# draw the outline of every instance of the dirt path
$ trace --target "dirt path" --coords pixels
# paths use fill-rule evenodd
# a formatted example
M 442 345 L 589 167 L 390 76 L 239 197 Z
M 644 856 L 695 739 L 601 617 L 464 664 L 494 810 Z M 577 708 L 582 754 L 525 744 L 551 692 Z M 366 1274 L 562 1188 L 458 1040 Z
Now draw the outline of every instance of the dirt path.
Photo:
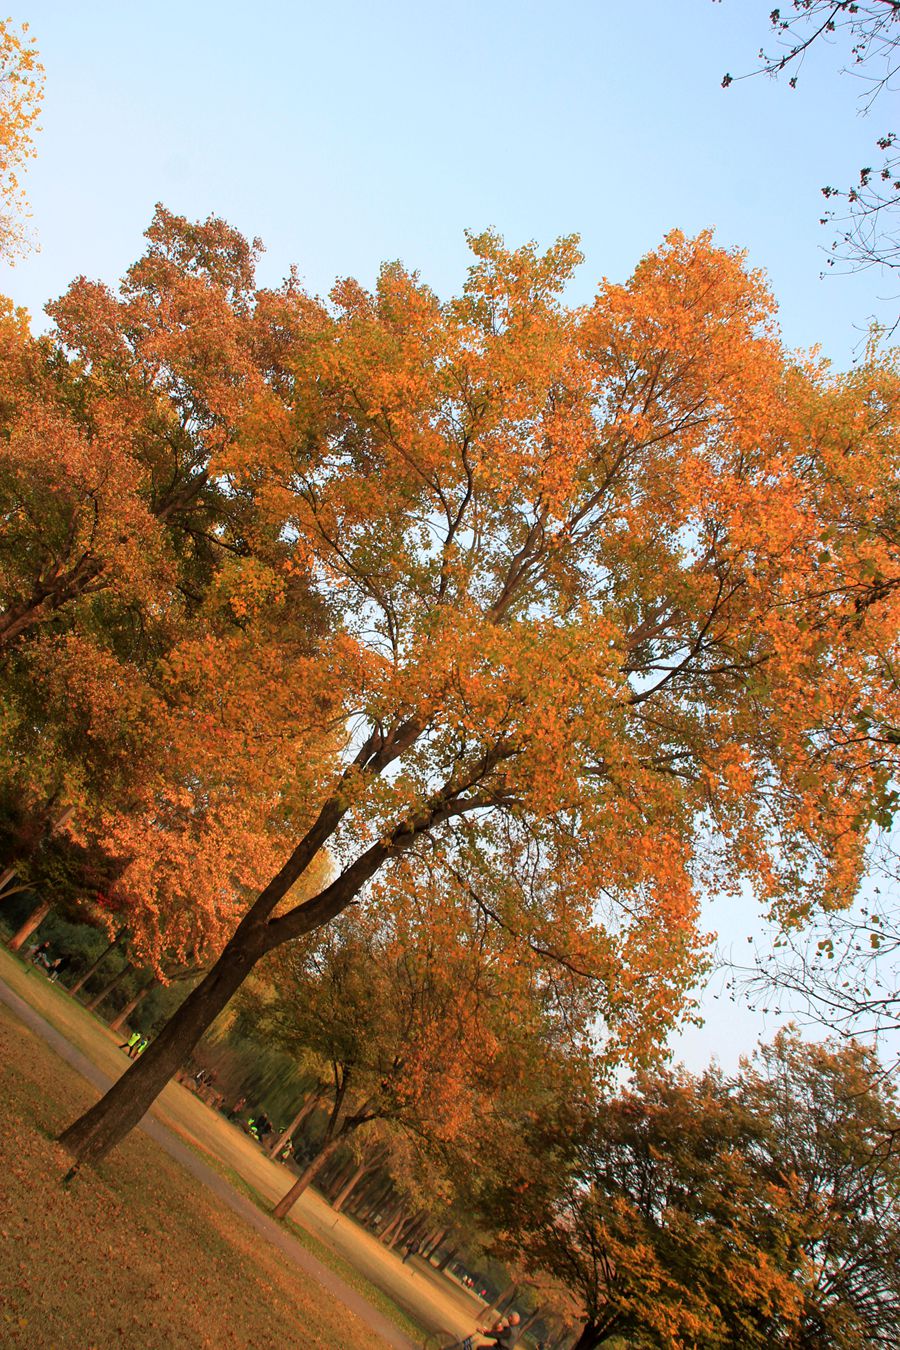
M 353 1289 L 303 1247 L 301 1243 L 261 1212 L 253 1202 L 241 1194 L 200 1158 L 160 1121 L 148 1114 L 139 1127 L 201 1183 L 207 1186 L 237 1214 L 320 1284 L 329 1296 L 341 1302 L 396 1350 L 415 1350 L 415 1344 Z M 110 1076 L 99 1068 L 6 984 L 0 981 L 0 998 L 16 1017 L 38 1035 L 69 1065 L 101 1091 L 110 1084 Z

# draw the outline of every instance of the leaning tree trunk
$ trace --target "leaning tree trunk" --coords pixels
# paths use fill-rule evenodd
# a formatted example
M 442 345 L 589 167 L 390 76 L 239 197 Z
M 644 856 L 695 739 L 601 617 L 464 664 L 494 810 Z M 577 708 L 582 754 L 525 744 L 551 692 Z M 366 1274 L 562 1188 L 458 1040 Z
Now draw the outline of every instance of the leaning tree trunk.
M 306 1100 L 288 1126 L 267 1149 L 269 1156 L 275 1158 L 287 1142 L 292 1139 L 299 1126 L 316 1107 L 324 1095 L 322 1089 L 317 1089 Z
M 122 928 L 111 942 L 88 968 L 67 991 L 74 997 L 80 991 L 87 981 L 99 968 L 125 935 L 126 929 Z
M 534 1312 L 522 1320 L 518 1328 L 519 1339 L 534 1325 L 539 1321 L 542 1315 L 542 1307 L 539 1305 Z
M 376 1175 L 360 1192 L 354 1200 L 352 1207 L 352 1211 L 362 1224 L 368 1226 L 388 1198 L 392 1189 L 393 1183 L 389 1177 L 386 1181 L 383 1176 Z
M 395 1234 L 407 1219 L 404 1202 L 400 1201 L 391 1213 L 386 1224 L 379 1235 L 379 1240 L 386 1245 L 390 1244 Z
M 294 1184 L 274 1207 L 272 1211 L 274 1218 L 283 1219 L 288 1213 L 302 1193 L 306 1190 L 328 1158 L 332 1155 L 342 1140 L 340 1134 L 333 1137 L 311 1161 Z
M 121 1029 L 126 1021 L 140 1004 L 150 993 L 160 981 L 154 975 L 124 1007 L 109 1024 L 110 1030 L 117 1031 Z
M 29 915 L 14 936 L 9 941 L 8 946 L 11 951 L 18 951 L 32 934 L 40 925 L 51 909 L 51 901 L 42 901 Z
M 354 1160 L 348 1163 L 338 1164 L 329 1163 L 322 1173 L 319 1184 L 319 1189 L 332 1206 L 335 1198 L 343 1188 L 346 1181 L 355 1175 L 358 1167 Z
M 132 970 L 133 966 L 131 962 L 127 961 L 120 971 L 110 980 L 106 986 L 85 1005 L 86 1010 L 94 1011 L 104 1002 L 107 997 Z
M 388 1245 L 392 1249 L 406 1244 L 414 1239 L 416 1233 L 422 1229 L 422 1216 L 417 1212 L 409 1219 L 401 1223 Z
M 511 1283 L 492 1301 L 485 1306 L 481 1311 L 480 1316 L 482 1323 L 494 1311 L 500 1312 L 504 1305 L 512 1301 L 515 1297 L 518 1287 L 516 1283 Z
M 63 1132 L 59 1140 L 77 1160 L 73 1171 L 82 1165 L 99 1161 L 137 1125 L 153 1102 L 242 983 L 265 950 L 265 933 L 258 921 L 248 922 L 249 915 L 239 927 L 217 961 L 146 1050 L 127 1070 L 97 1103 Z
M 608 1332 L 602 1327 L 589 1320 L 585 1324 L 580 1335 L 574 1343 L 571 1350 L 594 1350 L 606 1339 Z
M 341 1212 L 350 1196 L 362 1180 L 376 1165 L 367 1163 L 358 1166 L 339 1191 L 332 1203 L 333 1210 L 337 1213 Z
M 460 1249 L 458 1244 L 446 1250 L 444 1254 L 437 1263 L 436 1268 L 439 1272 L 443 1272 L 451 1262 L 458 1254 Z
M 343 1184 L 332 1202 L 332 1206 L 337 1213 L 341 1211 L 352 1193 L 363 1194 L 366 1189 L 366 1185 L 360 1186 L 361 1182 L 368 1182 L 373 1176 L 377 1176 L 378 1170 L 387 1158 L 389 1150 L 385 1147 L 376 1147 Z
M 442 1243 L 449 1229 L 445 1226 L 436 1230 L 428 1239 L 423 1247 L 422 1255 L 430 1262 Z
M 76 1158 L 76 1166 L 99 1161 L 134 1128 L 266 951 L 285 941 L 313 931 L 331 921 L 350 904 L 387 855 L 368 851 L 314 899 L 291 912 L 287 930 L 276 923 L 274 939 L 269 929 L 271 913 L 316 856 L 342 818 L 345 808 L 335 796 L 324 803 L 314 824 L 248 910 L 216 962 L 151 1044 L 97 1104 L 65 1130 L 59 1140 Z M 409 832 L 402 834 L 396 847 L 403 847 L 416 836 Z

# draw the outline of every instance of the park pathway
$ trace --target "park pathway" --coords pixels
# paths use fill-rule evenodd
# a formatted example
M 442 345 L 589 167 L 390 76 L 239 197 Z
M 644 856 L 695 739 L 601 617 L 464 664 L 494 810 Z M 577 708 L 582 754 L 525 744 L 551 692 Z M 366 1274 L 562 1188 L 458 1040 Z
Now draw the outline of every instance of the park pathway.
M 417 1350 L 416 1345 L 354 1289 L 304 1248 L 302 1244 L 285 1231 L 179 1140 L 174 1133 L 148 1113 L 139 1127 L 195 1178 L 210 1189 L 239 1216 L 322 1286 L 328 1295 L 342 1303 L 395 1350 Z M 19 1020 L 40 1037 L 68 1064 L 102 1093 L 113 1080 L 94 1064 L 24 1000 L 0 980 L 0 999 Z

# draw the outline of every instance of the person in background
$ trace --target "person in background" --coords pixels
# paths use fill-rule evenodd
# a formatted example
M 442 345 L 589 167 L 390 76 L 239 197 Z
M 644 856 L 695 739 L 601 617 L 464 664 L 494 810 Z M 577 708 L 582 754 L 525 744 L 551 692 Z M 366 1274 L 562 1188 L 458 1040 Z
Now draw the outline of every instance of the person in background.
M 57 982 L 60 976 L 72 964 L 72 959 L 70 955 L 62 955 L 50 964 L 50 978 L 51 982 Z
M 500 1319 L 491 1330 L 479 1328 L 480 1334 L 486 1337 L 495 1345 L 505 1350 L 509 1350 L 516 1345 L 518 1338 L 518 1329 L 520 1322 L 520 1314 L 513 1312 L 508 1320 Z
M 48 970 L 50 966 L 50 959 L 49 952 L 50 944 L 49 939 L 31 948 L 28 954 L 28 958 L 35 966 L 42 966 Z

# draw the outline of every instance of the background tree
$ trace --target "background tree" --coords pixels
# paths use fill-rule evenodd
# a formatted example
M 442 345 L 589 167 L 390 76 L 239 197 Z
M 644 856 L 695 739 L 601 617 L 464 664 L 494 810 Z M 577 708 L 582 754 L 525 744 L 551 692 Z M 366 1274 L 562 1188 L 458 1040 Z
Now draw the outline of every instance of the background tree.
M 880 683 L 876 657 L 896 645 L 898 561 L 891 531 L 860 533 L 859 519 L 890 518 L 896 491 L 896 376 L 881 366 L 840 382 L 814 366 L 793 370 L 770 332 L 771 299 L 738 256 L 674 234 L 623 286 L 603 285 L 594 305 L 571 313 L 559 298 L 579 254 L 569 240 L 547 253 L 508 250 L 490 234 L 473 240 L 476 260 L 462 297 L 442 306 L 415 276 L 387 267 L 373 296 L 348 281 L 336 289 L 331 310 L 313 304 L 291 283 L 280 296 L 289 340 L 237 439 L 222 451 L 215 468 L 254 500 L 332 630 L 307 670 L 313 694 L 330 693 L 334 724 L 348 728 L 341 768 L 320 759 L 308 771 L 292 853 L 250 906 L 221 957 L 144 1056 L 62 1139 L 80 1161 L 99 1157 L 128 1131 L 263 954 L 330 921 L 411 852 L 464 878 L 487 912 L 598 979 L 608 1048 L 640 1059 L 670 1027 L 697 966 L 697 887 L 752 887 L 768 903 L 790 909 L 848 902 L 856 888 L 871 814 L 883 810 L 895 749 L 883 729 L 896 724 L 896 688 Z M 326 846 L 338 871 L 326 887 L 285 911 L 280 903 Z M 854 719 L 868 708 L 865 735 Z
M 801 1335 L 804 1344 L 889 1344 L 900 1335 L 900 1167 L 896 1150 L 900 1119 L 896 1092 L 875 1055 L 859 1043 L 805 1043 L 790 1029 L 760 1050 L 757 1062 L 744 1068 L 737 1086 L 741 1102 L 767 1127 L 755 1165 L 770 1168 L 783 1186 L 794 1246 L 795 1280 L 802 1294 Z
M 283 1050 L 317 1056 L 333 1086 L 329 1117 L 319 1150 L 275 1211 L 281 1218 L 329 1158 L 359 1128 L 381 1120 L 413 1134 L 436 1152 L 465 1136 L 477 1136 L 477 1148 L 490 1135 L 496 1104 L 515 1091 L 533 1106 L 553 1070 L 570 1085 L 591 1080 L 588 1052 L 593 1001 L 585 982 L 564 996 L 524 949 L 513 960 L 513 944 L 458 894 L 440 893 L 428 877 L 411 878 L 408 894 L 383 898 L 364 913 L 353 909 L 334 922 L 316 944 L 292 944 L 268 961 L 266 995 L 250 1000 L 249 1015 L 256 1032 Z
M 891 1344 L 896 1340 L 900 1307 L 897 1254 L 900 1237 L 900 1171 L 890 1143 L 897 1123 L 896 1100 L 871 1053 L 852 1045 L 805 1045 L 792 1033 L 782 1035 L 731 1082 L 714 1070 L 695 1080 L 683 1073 L 643 1075 L 633 1089 L 598 1107 L 535 1123 L 519 1170 L 493 1198 L 494 1212 L 504 1217 L 502 1244 L 552 1274 L 581 1299 L 585 1325 L 579 1344 L 587 1349 L 616 1334 L 636 1346 L 845 1346 Z

